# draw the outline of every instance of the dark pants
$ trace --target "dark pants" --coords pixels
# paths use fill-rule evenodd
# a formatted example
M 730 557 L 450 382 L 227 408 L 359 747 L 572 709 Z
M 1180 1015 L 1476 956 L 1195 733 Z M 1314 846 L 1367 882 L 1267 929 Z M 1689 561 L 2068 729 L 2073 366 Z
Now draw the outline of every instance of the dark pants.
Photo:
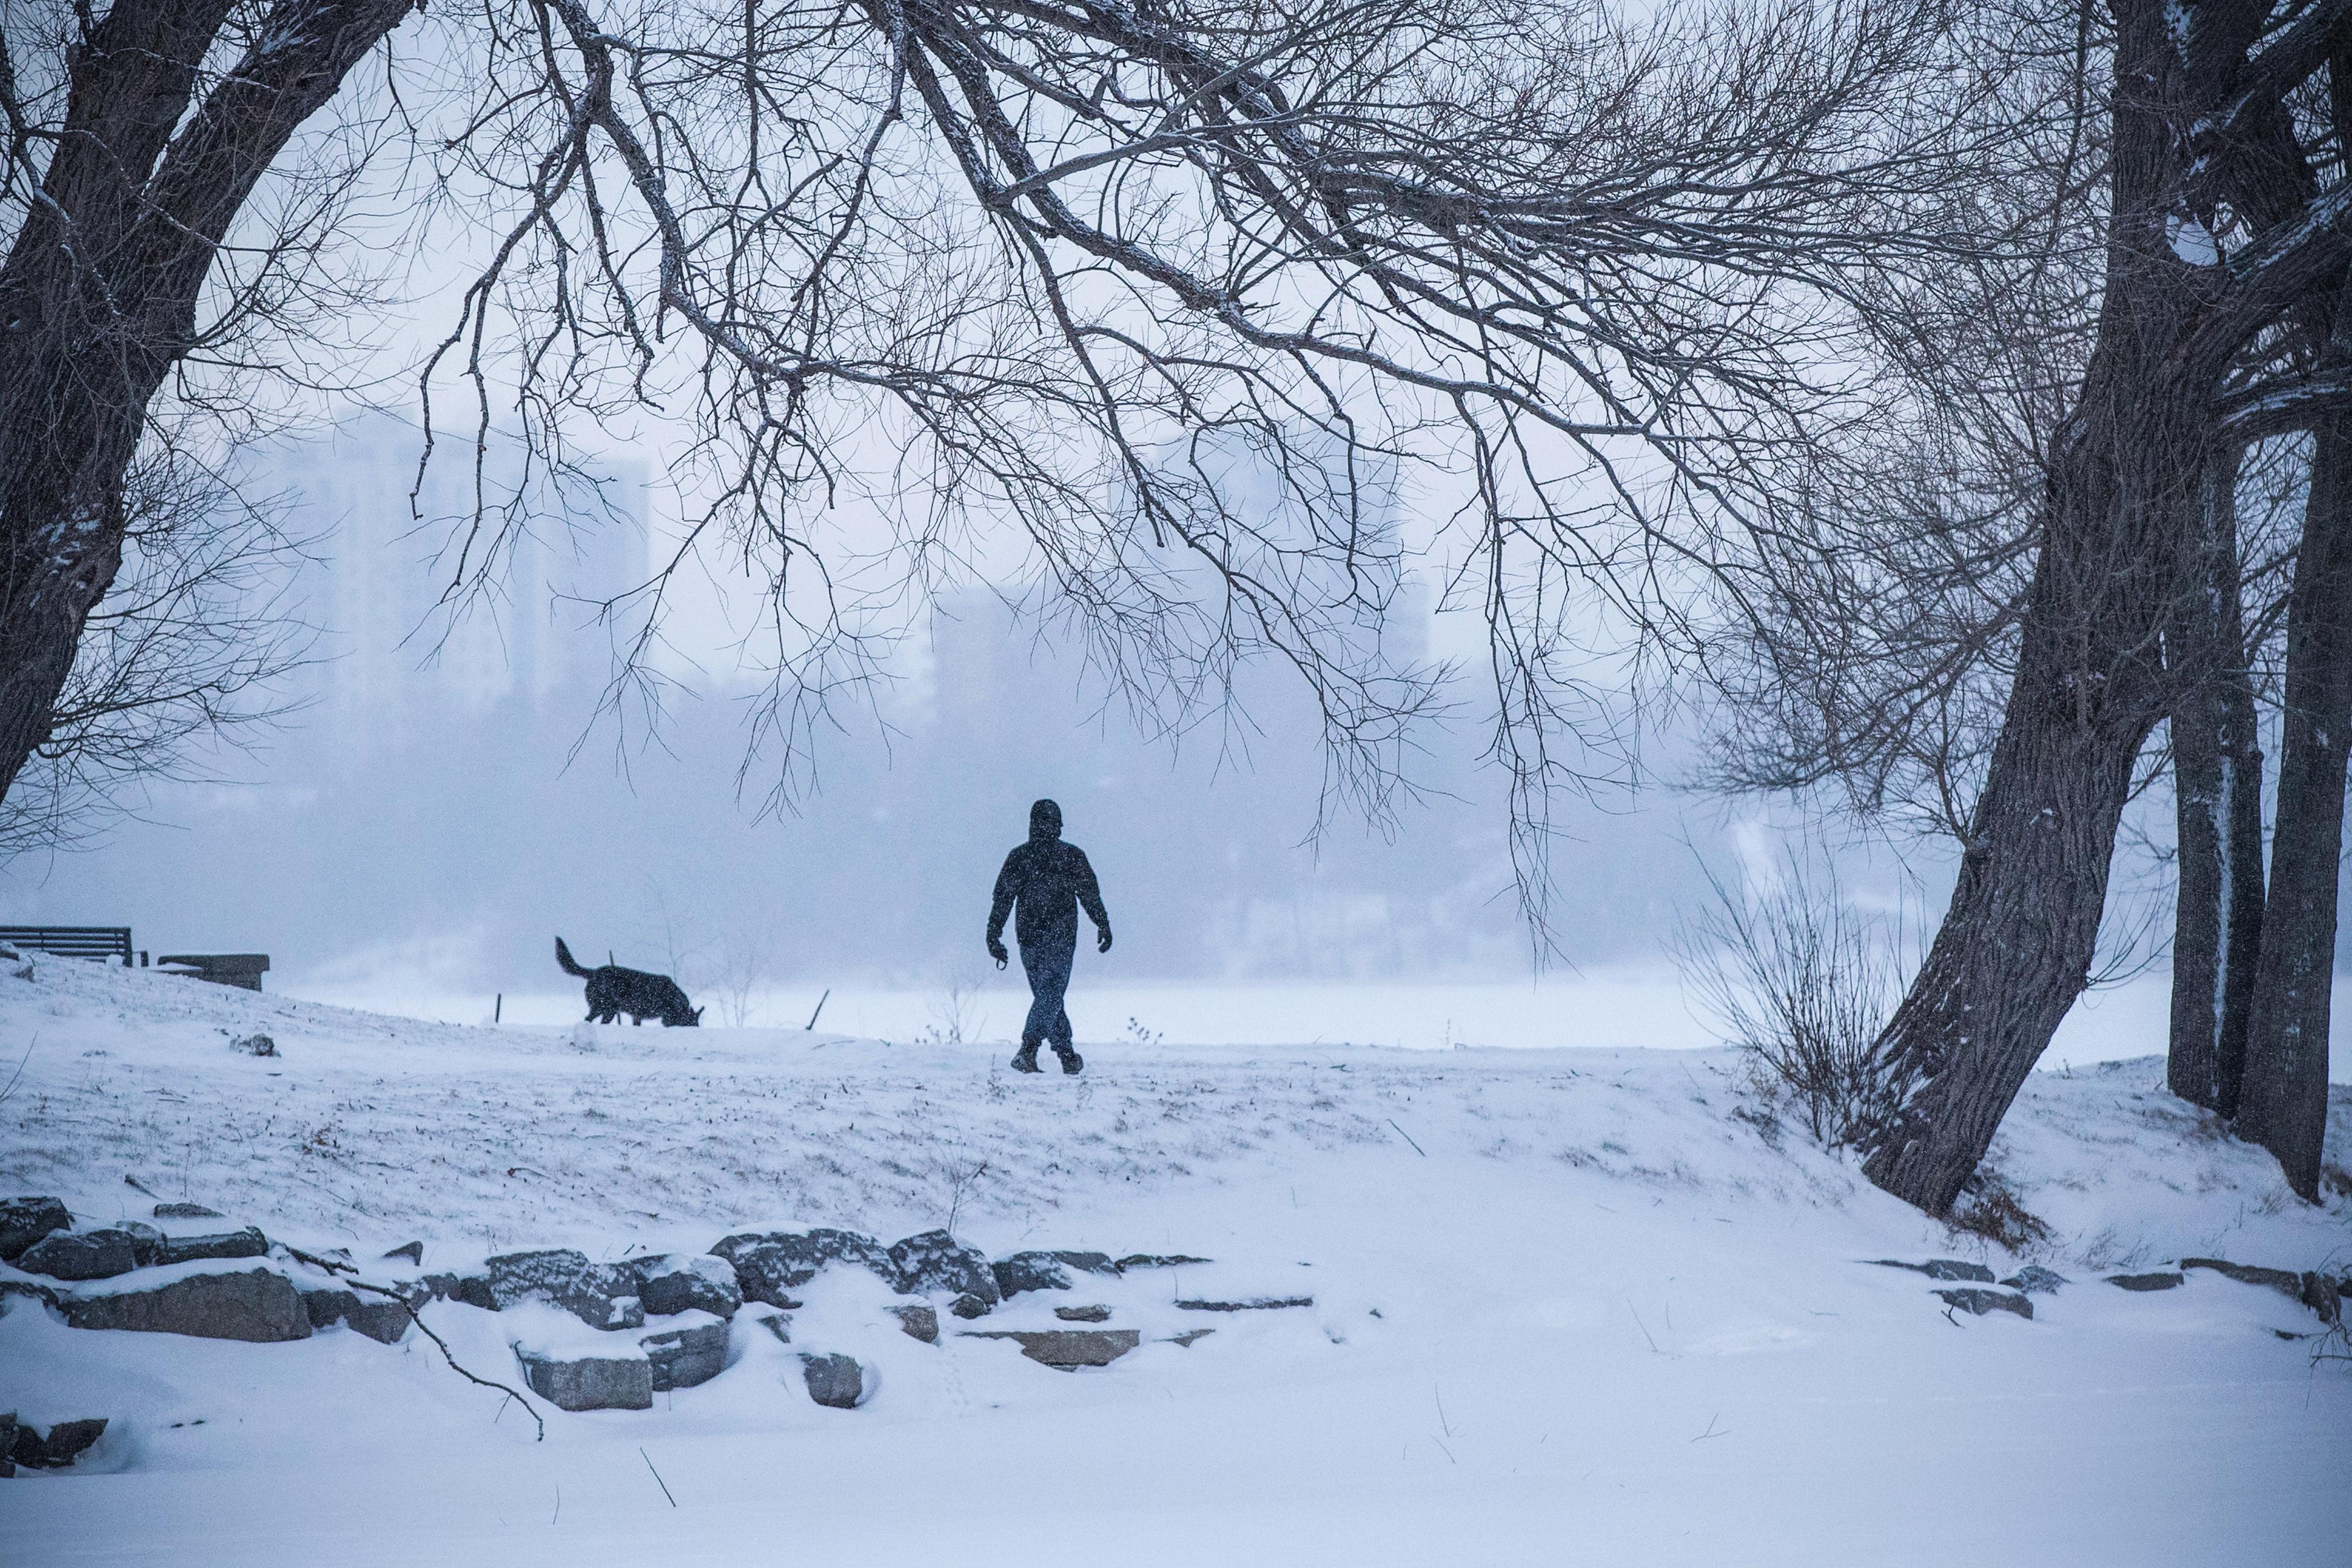
M 1076 931 L 1066 936 L 1054 935 L 1020 945 L 1020 956 L 1034 996 L 1023 1030 L 1022 1043 L 1024 1049 L 1033 1049 L 1042 1041 L 1050 1040 L 1057 1053 L 1072 1048 L 1073 1030 L 1065 1007 L 1065 997 L 1074 965 Z

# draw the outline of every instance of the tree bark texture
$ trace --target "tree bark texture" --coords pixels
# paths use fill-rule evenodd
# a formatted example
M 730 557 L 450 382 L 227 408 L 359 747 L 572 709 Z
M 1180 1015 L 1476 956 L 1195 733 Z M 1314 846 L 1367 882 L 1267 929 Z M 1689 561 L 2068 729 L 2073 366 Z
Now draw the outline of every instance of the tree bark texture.
M 2252 684 L 2245 652 L 2234 500 L 2236 455 L 2224 449 L 2205 476 L 2186 582 L 2165 635 L 2166 662 L 2172 692 L 2170 721 L 2177 826 L 2178 872 L 2168 1079 L 2172 1092 L 2229 1118 L 2236 1113 L 2262 931 L 2263 904 L 2262 763 Z
M 2280 779 L 2263 937 L 2252 1003 L 2236 1131 L 2277 1156 L 2293 1189 L 2307 1199 L 2316 1200 L 2326 1125 L 2329 1029 L 2348 751 L 2352 752 L 2352 418 L 2339 417 L 2318 430 L 2309 494 L 2290 602 Z
M 415 0 L 280 0 L 251 46 L 197 100 L 202 65 L 229 11 L 228 0 L 119 0 L 93 27 L 71 63 L 66 123 L 35 202 L 0 271 L 0 795 L 46 739 L 89 614 L 111 585 L 122 558 L 124 477 L 143 436 L 149 405 L 165 376 L 193 344 L 200 295 L 220 241 L 260 178 L 297 129 L 332 96 L 350 69 L 408 13 Z
M 2253 331 L 2237 318 L 2275 320 L 2274 306 L 2215 290 L 2171 241 L 2188 176 L 2182 129 L 2223 99 L 2264 20 L 2263 6 L 2199 7 L 2184 34 L 2174 8 L 2154 0 L 2123 0 L 2116 14 L 2109 235 L 2097 335 L 2075 408 L 2053 442 L 2041 550 L 2022 619 L 2015 675 L 1947 914 L 1918 973 L 1880 1040 L 1902 1106 L 1867 1142 L 1864 1172 L 1876 1184 L 1933 1214 L 1945 1215 L 1976 1169 L 2013 1098 L 2088 981 L 2105 906 L 2110 860 L 2137 755 L 2169 705 L 2160 643 L 2185 573 L 2213 442 L 2211 400 L 2232 352 Z

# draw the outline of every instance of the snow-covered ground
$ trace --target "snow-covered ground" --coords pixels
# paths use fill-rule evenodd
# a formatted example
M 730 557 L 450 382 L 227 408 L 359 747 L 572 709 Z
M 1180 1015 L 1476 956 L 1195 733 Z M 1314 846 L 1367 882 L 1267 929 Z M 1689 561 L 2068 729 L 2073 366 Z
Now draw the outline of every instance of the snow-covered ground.
M 2187 1564 L 2339 1562 L 2352 1535 L 2352 1375 L 2313 1358 L 2315 1318 L 2284 1295 L 2203 1272 L 2158 1295 L 2115 1289 L 2100 1275 L 2200 1254 L 2303 1270 L 2352 1259 L 2352 1199 L 2301 1205 L 2268 1162 L 2163 1093 L 2155 1059 L 2035 1076 L 1995 1148 L 1994 1169 L 2054 1236 L 2031 1256 L 2075 1281 L 2021 1319 L 1947 1315 L 1929 1280 L 1864 1258 L 2021 1260 L 1895 1204 L 1771 1115 L 1722 1052 L 1091 1046 L 1085 1076 L 1016 1078 L 993 1049 L 918 1047 L 791 1030 L 474 1028 L 357 1013 L 47 959 L 28 981 L 0 976 L 0 1086 L 26 1060 L 0 1111 L 0 1194 L 58 1194 L 87 1222 L 148 1216 L 156 1196 L 204 1202 L 285 1241 L 369 1258 L 415 1238 L 435 1268 L 521 1247 L 701 1251 L 728 1232 L 792 1224 L 839 1224 L 885 1239 L 944 1224 L 993 1254 L 1040 1247 L 1203 1254 L 1216 1262 L 1015 1298 L 982 1327 L 1039 1327 L 1062 1301 L 1102 1302 L 1147 1342 L 1109 1367 L 1066 1374 L 1026 1362 L 1004 1341 L 905 1338 L 870 1276 L 835 1269 L 806 1288 L 793 1347 L 846 1352 L 880 1370 L 880 1391 L 855 1412 L 813 1405 L 784 1347 L 739 1323 L 730 1369 L 641 1413 L 547 1414 L 547 1435 L 450 1370 L 419 1334 L 388 1348 L 343 1329 L 267 1346 L 73 1329 L 25 1304 L 0 1317 L 0 1404 L 37 1423 L 103 1414 L 109 1432 L 77 1468 L 0 1484 L 7 1559 L 28 1563 L 1249 1563 Z M 443 1302 L 425 1314 L 469 1367 L 514 1381 L 499 1315 Z M 1205 1317 L 1173 1305 L 1190 1296 L 1312 1296 L 1312 1308 Z M 2330 1159 L 2352 1148 L 2352 1091 L 2335 1090 Z M 242 1056 L 226 1040 L 259 1029 L 282 1055 Z

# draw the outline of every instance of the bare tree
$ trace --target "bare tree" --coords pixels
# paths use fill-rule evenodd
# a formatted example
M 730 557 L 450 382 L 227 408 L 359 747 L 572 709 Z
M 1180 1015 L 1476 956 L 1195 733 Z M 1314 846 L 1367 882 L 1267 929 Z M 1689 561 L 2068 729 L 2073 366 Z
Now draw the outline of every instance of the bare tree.
M 629 604 L 640 631 L 614 696 L 647 693 L 662 590 L 688 561 L 730 562 L 766 589 L 772 695 L 752 738 L 784 787 L 803 779 L 810 734 L 875 666 L 877 626 L 1008 526 L 1027 545 L 1035 608 L 1068 618 L 1148 718 L 1179 726 L 1222 702 L 1239 663 L 1272 658 L 1318 698 L 1342 787 L 1378 809 L 1405 771 L 1412 726 L 1440 705 L 1437 670 L 1400 666 L 1381 639 L 1406 545 L 1381 516 L 1401 495 L 1461 520 L 1460 584 L 1484 599 L 1495 633 L 1496 745 L 1535 825 L 1551 791 L 1620 765 L 1579 640 L 1610 616 L 1644 640 L 1676 617 L 1684 574 L 1706 571 L 1713 530 L 1755 515 L 1748 458 L 1854 414 L 1840 349 L 1855 331 L 1844 270 L 1933 248 L 1936 237 L 1879 221 L 1965 156 L 1919 87 L 1950 64 L 1935 4 L 1838 3 L 1620 19 L 1595 5 L 1530 8 L 1511 0 L 1313 0 L 1160 10 L 1045 1 L 738 9 L 512 0 L 414 22 L 396 0 L 122 0 L 104 11 L 34 4 L 10 12 L 0 90 L 9 129 L 0 378 L 0 786 L 44 739 L 87 617 L 116 579 L 123 537 L 121 487 L 159 400 L 219 411 L 224 344 L 274 328 L 352 262 L 355 235 L 336 206 L 374 146 L 404 138 L 433 162 L 428 191 L 482 259 L 424 382 L 438 432 L 456 378 L 478 443 L 494 417 L 519 416 L 549 462 L 588 427 L 655 409 L 685 421 L 697 516 L 675 559 Z M 354 67 L 404 23 L 415 52 L 386 54 L 383 89 L 339 99 L 336 171 L 291 209 L 254 200 Z M 451 589 L 485 584 L 517 511 L 487 504 L 453 543 Z M 898 531 L 878 552 L 825 532 L 826 509 L 871 509 Z
M 2032 441 L 1989 439 L 2000 422 L 1964 419 L 1919 436 L 1925 521 L 1882 531 L 1884 505 L 1843 521 L 1864 570 L 1801 548 L 1795 581 L 1839 589 L 1830 634 L 1859 647 L 1791 645 L 1783 620 L 1764 641 L 1796 647 L 1814 685 L 1761 729 L 1784 742 L 1747 781 L 1841 782 L 1874 805 L 1889 793 L 1954 830 L 1964 852 L 1949 912 L 1884 1042 L 1916 1089 L 1869 1151 L 1872 1178 L 1933 1212 L 1946 1212 L 2065 1010 L 2091 980 L 2121 814 L 2147 778 L 2142 748 L 2169 717 L 2180 801 L 2183 895 L 2176 966 L 2177 1080 L 2210 1103 L 2223 1096 L 2235 1037 L 2244 1037 L 2248 1088 L 2265 1057 L 2292 1058 L 2294 1138 L 2263 1132 L 2300 1191 L 2315 1180 L 2318 1142 L 2307 1049 L 2263 1046 L 2275 889 L 2260 919 L 2259 816 L 2248 650 L 2268 629 L 2243 625 L 2235 474 L 2245 443 L 2327 417 L 2337 394 L 2324 350 L 2348 255 L 2336 216 L 2352 196 L 2321 174 L 2342 167 L 2342 136 L 2315 77 L 2336 92 L 2343 7 L 2124 5 L 2108 34 L 2075 9 L 2072 51 L 2077 135 L 2041 168 L 2053 242 L 2021 253 L 2055 292 L 2023 297 L 2045 330 L 2004 339 L 1996 386 L 2031 392 Z M 2306 584 L 2325 564 L 2306 542 L 2288 554 L 2312 665 L 2327 634 Z M 1968 411 L 1947 378 L 1915 376 L 1929 420 Z M 2335 693 L 2316 676 L 2304 683 L 2317 740 Z M 2341 771 L 2308 820 L 2342 810 Z M 2068 225 L 2095 228 L 2096 245 L 2065 242 Z M 1987 723 L 1983 697 L 2001 689 L 1998 722 Z M 2298 686 L 2292 623 L 2286 684 Z

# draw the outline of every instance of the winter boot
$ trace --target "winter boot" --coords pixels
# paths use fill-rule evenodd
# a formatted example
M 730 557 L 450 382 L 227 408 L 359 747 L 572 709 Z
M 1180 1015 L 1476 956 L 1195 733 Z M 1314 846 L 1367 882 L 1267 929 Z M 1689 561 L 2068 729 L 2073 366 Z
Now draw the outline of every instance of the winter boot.
M 1035 1073 L 1042 1070 L 1037 1060 L 1037 1044 L 1034 1042 L 1024 1042 L 1015 1057 L 1012 1060 L 1011 1065 L 1016 1070 L 1027 1073 Z
M 1065 1075 L 1077 1075 L 1083 1068 L 1083 1058 L 1071 1046 L 1056 1045 L 1055 1050 Z

